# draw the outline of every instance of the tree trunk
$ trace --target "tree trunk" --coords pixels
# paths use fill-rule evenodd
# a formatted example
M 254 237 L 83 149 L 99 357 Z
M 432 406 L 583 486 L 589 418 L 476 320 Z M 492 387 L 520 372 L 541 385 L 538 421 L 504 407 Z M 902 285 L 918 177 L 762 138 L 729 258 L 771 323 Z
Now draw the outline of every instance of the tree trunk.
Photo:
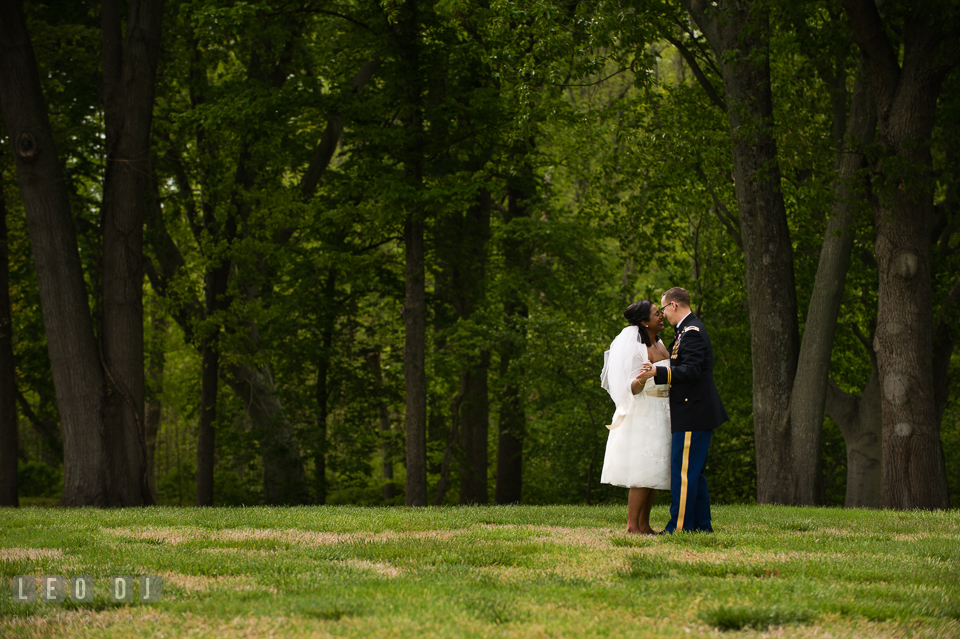
M 943 508 L 950 504 L 936 416 L 933 370 L 932 331 L 924 329 L 932 306 L 930 236 L 933 189 L 930 141 L 941 83 L 960 58 L 959 34 L 945 31 L 951 20 L 942 21 L 929 1 L 913 3 L 904 17 L 901 69 L 899 52 L 891 44 L 874 0 L 844 0 L 845 9 L 865 62 L 877 100 L 880 145 L 885 153 L 873 166 L 874 216 L 877 234 L 875 248 L 879 273 L 877 328 L 874 344 L 878 362 L 883 430 L 882 505 L 890 509 Z
M 217 403 L 220 360 L 217 348 L 212 340 L 205 340 L 201 350 L 201 395 L 197 442 L 196 497 L 195 506 L 213 506 L 214 498 L 215 442 L 215 424 L 217 413 Z
M 426 506 L 426 433 L 425 309 L 424 250 L 423 223 L 414 220 L 411 213 L 405 225 L 406 290 L 403 314 L 405 325 L 404 357 L 405 397 L 406 411 L 405 418 L 407 475 L 406 486 L 406 505 L 411 506 Z
M 500 366 L 499 373 L 501 384 L 498 432 L 497 466 L 495 492 L 495 504 L 513 504 L 520 503 L 522 496 L 523 449 L 526 427 L 526 422 L 522 399 L 518 380 L 523 371 L 522 366 L 516 359 L 514 345 L 522 335 L 514 335 L 514 339 L 504 340 L 500 352 Z M 521 318 L 519 310 L 505 309 L 507 317 Z
M 262 500 L 268 504 L 300 504 L 309 501 L 302 459 L 292 426 L 285 414 L 267 366 L 257 369 L 247 365 L 234 364 L 225 370 L 227 383 L 243 403 L 248 415 L 258 430 L 264 469 Z M 148 270 L 152 285 L 159 291 L 165 292 L 184 267 L 184 261 L 179 249 L 167 231 L 161 212 L 154 207 L 148 223 L 149 237 L 158 262 Z M 204 317 L 206 310 L 197 299 L 187 299 L 174 316 L 189 340 L 194 337 L 194 325 Z M 230 243 L 236 236 L 236 221 L 237 215 L 228 215 L 221 238 Z M 242 183 L 247 179 L 245 164 L 248 158 L 245 151 L 239 161 L 235 182 Z M 252 349 L 257 349 L 260 342 L 255 323 L 250 322 L 248 339 Z M 259 293 L 256 284 L 248 284 L 247 289 L 248 300 L 256 299 Z M 223 257 L 223 262 L 213 270 L 222 268 L 224 274 L 228 274 L 230 261 Z M 236 198 L 230 205 L 229 211 L 240 211 L 241 202 Z M 227 308 L 230 302 L 213 296 L 220 308 Z M 220 227 L 207 227 L 218 233 Z M 188 184 L 179 187 L 189 192 Z
M 443 255 L 445 270 L 449 275 L 449 288 L 457 321 L 467 322 L 484 302 L 486 289 L 487 244 L 490 236 L 490 214 L 493 199 L 485 188 L 481 188 L 474 205 L 462 215 L 450 215 L 443 225 L 446 231 L 438 241 L 444 245 L 436 250 Z M 460 383 L 460 399 L 455 409 L 460 413 L 454 416 L 458 423 L 461 449 L 460 486 L 460 504 L 486 504 L 488 500 L 488 487 L 489 391 L 488 387 L 489 351 L 485 346 L 478 348 L 469 340 L 460 355 L 464 362 Z
M 882 501 L 885 507 L 902 509 L 925 508 L 946 508 L 949 502 L 945 471 L 940 450 L 939 429 L 935 408 L 931 332 L 917 329 L 913 321 L 905 322 L 904 309 L 928 309 L 933 306 L 930 284 L 930 255 L 926 222 L 931 193 L 917 194 L 919 188 L 908 188 L 908 192 L 879 207 L 875 215 L 877 229 L 876 252 L 879 270 L 878 311 L 876 346 L 882 391 L 883 457 Z M 914 158 L 914 162 L 923 166 L 922 161 Z M 910 201 L 924 197 L 926 201 Z
M 459 406 L 460 416 L 460 431 L 464 462 L 460 474 L 460 504 L 486 504 L 488 500 L 487 476 L 488 472 L 489 405 L 488 386 L 489 352 L 484 350 L 480 353 L 479 360 L 462 373 L 464 394 Z
M 129 4 L 125 39 L 121 32 L 120 0 L 103 0 L 101 4 L 105 124 L 106 128 L 106 167 L 102 208 L 102 301 L 101 344 L 107 388 L 104 400 L 104 434 L 113 475 L 111 503 L 126 505 L 152 503 L 147 470 L 146 436 L 144 418 L 144 382 L 142 286 L 143 224 L 150 191 L 150 137 L 163 7 L 163 0 L 134 0 Z
M 864 147 L 872 141 L 876 126 L 876 108 L 869 82 L 861 65 L 855 85 L 849 120 L 845 112 L 834 114 L 848 123 L 844 141 L 836 164 L 835 199 L 825 233 L 815 281 L 808 309 L 796 375 L 791 396 L 792 449 L 795 489 L 792 502 L 799 505 L 815 505 L 820 503 L 822 478 L 822 427 L 833 341 L 854 239 L 853 220 L 858 201 L 864 201 L 856 186 L 857 173 L 865 164 Z
M 525 347 L 525 322 L 528 310 L 516 285 L 506 292 L 504 307 L 505 338 L 500 343 L 500 408 L 498 428 L 497 466 L 495 492 L 495 504 L 520 503 L 522 495 L 523 448 L 526 429 L 526 422 L 520 384 L 523 374 L 521 360 Z M 528 269 L 531 252 L 520 227 L 522 221 L 529 218 L 535 189 L 532 169 L 525 163 L 519 180 L 508 186 L 508 206 L 503 219 L 505 230 L 502 250 L 506 269 L 512 278 L 522 278 Z
M 825 402 L 825 411 L 837 424 L 843 434 L 847 456 L 847 482 L 845 508 L 878 508 L 881 503 L 880 499 L 882 456 L 879 376 L 875 365 L 868 382 L 859 397 L 853 397 L 843 391 L 831 380 L 828 384 Z
M 9 255 L 4 186 L 0 180 L 0 507 L 18 507 L 18 415 L 16 404 L 17 389 L 13 347 L 12 316 L 9 289 Z
M 154 298 L 151 307 L 151 338 L 149 346 L 148 374 L 152 391 L 146 405 L 146 415 L 145 424 L 147 455 L 147 469 L 148 483 L 153 501 L 157 501 L 155 455 L 157 438 L 162 419 L 162 400 L 165 360 L 165 339 L 168 328 L 168 320 L 159 307 L 159 300 Z
M 210 328 L 212 334 L 204 336 L 201 347 L 201 396 L 197 448 L 197 485 L 196 506 L 212 506 L 214 502 L 215 447 L 217 410 L 220 370 L 220 331 L 218 325 Z M 223 297 L 227 295 L 231 263 L 230 259 L 222 257 L 220 263 L 207 269 L 205 276 L 205 314 L 207 318 L 217 317 L 229 304 Z M 204 206 L 205 227 L 209 228 L 219 228 L 210 206 Z M 235 234 L 235 224 L 231 215 L 225 224 L 229 242 Z
M 259 433 L 264 472 L 262 500 L 264 504 L 275 505 L 303 504 L 309 502 L 304 467 L 292 425 L 286 415 L 276 391 L 269 366 L 256 369 L 251 366 L 234 364 L 228 367 L 228 383 L 244 404 L 247 412 Z
M 772 135 L 773 111 L 769 64 L 769 10 L 765 3 L 757 1 L 707 3 L 703 0 L 684 0 L 684 5 L 706 36 L 720 64 L 724 82 L 733 154 L 735 189 L 743 246 L 750 320 L 753 376 L 753 413 L 757 458 L 758 503 L 789 503 L 792 494 L 790 400 L 796 370 L 799 342 L 792 247 L 781 188 L 776 144 Z
M 408 202 L 404 225 L 405 275 L 405 301 L 403 313 L 405 328 L 404 355 L 406 455 L 406 505 L 411 506 L 427 506 L 426 449 L 426 374 L 425 369 L 426 323 L 424 223 L 422 208 L 418 202 Z M 404 178 L 414 199 L 418 200 L 422 191 L 423 171 L 423 132 L 419 51 L 419 11 L 417 0 L 407 0 L 404 10 L 404 37 L 403 54 L 406 77 L 406 113 L 404 119 L 404 130 L 407 138 L 404 161 Z
M 28 36 L 19 0 L 0 0 L 0 46 L 4 53 L 0 61 L 0 105 L 14 150 L 21 197 L 26 214 L 37 277 L 42 312 L 64 441 L 64 490 L 61 502 L 63 506 L 110 505 L 112 493 L 106 453 L 102 436 L 102 373 L 66 185 L 51 133 L 32 45 Z
M 383 498 L 386 503 L 392 503 L 396 495 L 396 487 L 394 483 L 393 453 L 389 435 L 391 429 L 388 406 L 385 397 L 385 389 L 382 375 L 381 352 L 373 351 L 368 354 L 367 360 L 373 377 L 378 417 L 379 429 L 381 436 L 381 463 L 383 483 Z
M 322 350 L 319 358 L 315 393 L 317 408 L 316 431 L 314 435 L 313 448 L 315 467 L 314 483 L 315 501 L 318 505 L 326 503 L 326 471 L 327 425 L 329 410 L 330 386 L 330 372 L 333 353 L 333 345 L 335 321 L 336 287 L 336 268 L 329 267 L 323 291 L 322 320 Z
M 328 405 L 329 394 L 328 390 L 329 378 L 329 357 L 322 356 L 318 362 L 315 389 L 315 398 L 317 405 L 317 413 L 313 447 L 314 469 L 314 504 L 323 505 L 327 503 L 326 461 Z

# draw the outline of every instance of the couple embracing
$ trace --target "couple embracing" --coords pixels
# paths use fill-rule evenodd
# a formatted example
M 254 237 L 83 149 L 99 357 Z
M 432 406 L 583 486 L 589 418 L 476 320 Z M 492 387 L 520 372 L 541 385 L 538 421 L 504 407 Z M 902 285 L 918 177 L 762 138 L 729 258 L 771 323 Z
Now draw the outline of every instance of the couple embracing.
M 662 533 L 689 531 L 712 532 L 708 487 L 703 471 L 713 430 L 728 419 L 713 379 L 713 355 L 710 341 L 703 323 L 690 312 L 690 296 L 686 290 L 676 287 L 664 292 L 659 306 L 647 300 L 632 303 L 623 314 L 630 324 L 615 338 L 605 356 L 602 383 L 616 405 L 608 439 L 601 482 L 629 488 L 627 532 L 655 535 L 648 521 L 655 490 L 669 488 L 672 494 L 671 517 Z M 659 337 L 666 320 L 675 328 L 674 340 L 668 351 Z

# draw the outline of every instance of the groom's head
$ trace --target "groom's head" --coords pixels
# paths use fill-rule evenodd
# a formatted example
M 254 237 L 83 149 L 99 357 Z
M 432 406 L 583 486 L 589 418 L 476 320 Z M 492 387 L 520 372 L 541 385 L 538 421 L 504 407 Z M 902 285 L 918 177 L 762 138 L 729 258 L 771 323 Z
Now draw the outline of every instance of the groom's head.
M 661 312 L 674 327 L 690 310 L 690 294 L 684 289 L 677 286 L 666 291 L 661 298 Z

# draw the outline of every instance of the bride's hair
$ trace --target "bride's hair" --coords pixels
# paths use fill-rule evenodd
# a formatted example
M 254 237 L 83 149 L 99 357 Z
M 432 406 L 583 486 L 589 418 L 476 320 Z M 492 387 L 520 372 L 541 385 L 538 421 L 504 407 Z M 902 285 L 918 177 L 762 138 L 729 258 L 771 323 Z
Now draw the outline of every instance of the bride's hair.
M 641 323 L 650 319 L 652 304 L 651 300 L 641 300 L 630 304 L 624 312 L 625 319 L 631 324 L 639 327 L 639 336 L 642 343 L 648 347 L 652 345 L 650 341 L 648 333 L 646 329 Z M 658 335 L 657 341 L 661 341 Z

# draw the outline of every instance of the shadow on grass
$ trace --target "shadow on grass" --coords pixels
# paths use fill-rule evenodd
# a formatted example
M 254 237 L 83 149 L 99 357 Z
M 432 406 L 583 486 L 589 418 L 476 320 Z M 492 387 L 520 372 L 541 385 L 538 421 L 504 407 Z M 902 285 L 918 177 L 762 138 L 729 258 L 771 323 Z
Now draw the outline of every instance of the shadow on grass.
M 644 580 L 653 579 L 693 577 L 705 577 L 726 578 L 740 576 L 744 577 L 767 578 L 779 577 L 781 573 L 778 567 L 774 565 L 702 561 L 689 562 L 673 560 L 657 556 L 645 555 L 634 555 L 628 559 L 628 567 L 620 573 L 626 579 Z
M 75 602 L 70 599 L 56 603 L 44 603 L 38 600 L 30 603 L 14 604 L 10 599 L 4 600 L 0 599 L 0 619 L 14 617 L 25 618 L 31 615 L 41 617 L 45 615 L 54 616 L 63 613 L 72 613 L 81 615 L 87 613 L 98 613 L 123 610 L 129 611 L 135 608 L 140 608 L 136 604 L 132 605 L 128 603 L 114 602 L 107 597 L 97 596 L 90 602 Z
M 805 624 L 814 620 L 815 616 L 808 611 L 778 607 L 757 607 L 738 605 L 716 607 L 703 611 L 698 615 L 702 621 L 723 631 L 739 631 L 743 629 L 751 628 L 756 631 L 762 631 L 774 626 L 780 626 L 788 624 Z
M 354 603 L 340 599 L 325 599 L 317 597 L 299 599 L 293 604 L 292 613 L 300 615 L 323 620 L 338 621 L 345 617 L 357 617 L 362 615 L 362 609 Z
M 647 547 L 657 543 L 693 549 L 715 549 L 736 548 L 740 543 L 739 539 L 718 535 L 699 533 L 682 533 L 661 537 L 657 539 L 643 535 L 629 535 L 622 537 L 613 537 L 610 542 L 616 547 L 636 548 Z
M 510 596 L 505 593 L 496 593 L 473 596 L 464 600 L 465 608 L 477 618 L 482 621 L 494 624 L 500 625 L 512 622 L 525 621 L 529 615 L 517 607 L 515 596 Z

